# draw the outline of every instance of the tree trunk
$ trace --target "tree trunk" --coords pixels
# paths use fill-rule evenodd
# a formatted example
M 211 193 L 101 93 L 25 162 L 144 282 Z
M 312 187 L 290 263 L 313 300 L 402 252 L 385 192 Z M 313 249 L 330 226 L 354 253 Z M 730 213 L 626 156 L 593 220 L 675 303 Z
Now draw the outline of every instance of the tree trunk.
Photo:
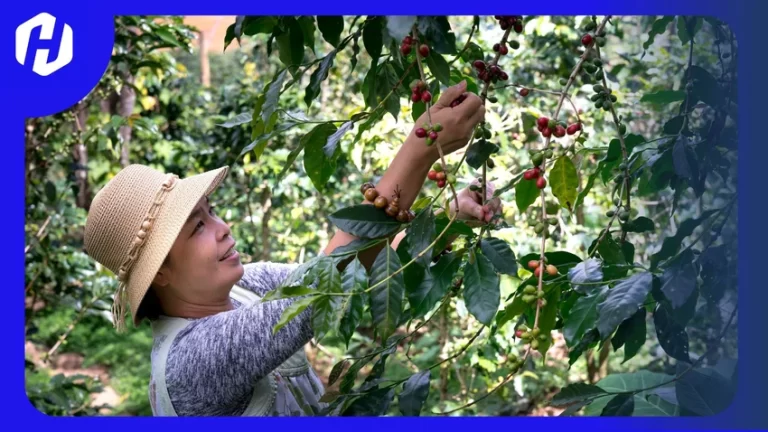
M 271 254 L 271 248 L 269 223 L 272 215 L 271 190 L 269 184 L 264 184 L 261 197 L 261 203 L 263 214 L 261 228 L 261 241 L 262 245 L 261 252 L 261 261 L 269 261 Z
M 201 70 L 201 82 L 203 87 L 210 87 L 210 69 L 208 53 L 209 49 L 209 41 L 205 31 L 201 31 L 199 34 L 199 50 Z
M 123 76 L 123 84 L 121 88 L 119 101 L 117 109 L 119 115 L 127 119 L 133 112 L 136 100 L 136 96 L 132 86 L 126 85 L 128 83 L 133 84 L 134 77 L 128 74 Z M 129 125 L 125 125 L 120 128 L 119 133 L 122 141 L 121 156 L 120 162 L 123 167 L 130 165 L 130 142 L 133 128 Z
M 78 191 L 76 199 L 76 205 L 82 209 L 89 210 L 92 199 L 87 170 L 88 159 L 87 148 L 83 140 L 88 114 L 88 106 L 82 102 L 77 104 L 74 110 L 76 134 L 77 138 L 72 150 L 73 154 L 74 176 Z

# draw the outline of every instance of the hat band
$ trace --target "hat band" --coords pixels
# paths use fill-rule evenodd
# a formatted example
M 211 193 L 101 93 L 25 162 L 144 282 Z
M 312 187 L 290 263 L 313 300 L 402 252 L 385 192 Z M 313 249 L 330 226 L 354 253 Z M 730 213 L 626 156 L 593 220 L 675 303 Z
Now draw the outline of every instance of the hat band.
M 178 176 L 171 173 L 163 183 L 145 217 L 137 234 L 132 243 L 127 256 L 118 271 L 118 277 L 120 281 L 113 303 L 112 311 L 113 317 L 113 324 L 120 332 L 125 328 L 124 317 L 125 300 L 127 283 L 131 269 L 138 258 L 143 246 L 147 241 L 151 232 L 152 228 L 163 203 L 170 192 L 177 184 Z

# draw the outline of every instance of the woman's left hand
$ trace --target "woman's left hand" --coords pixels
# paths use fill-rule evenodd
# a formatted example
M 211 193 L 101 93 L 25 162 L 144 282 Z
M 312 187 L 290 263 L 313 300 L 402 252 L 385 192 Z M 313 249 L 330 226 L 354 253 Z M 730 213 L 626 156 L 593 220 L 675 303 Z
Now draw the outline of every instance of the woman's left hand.
M 460 191 L 458 195 L 458 208 L 459 214 L 457 219 L 465 222 L 469 225 L 475 227 L 487 224 L 497 214 L 501 215 L 503 210 L 501 200 L 497 197 L 493 198 L 493 194 L 495 190 L 494 184 L 488 181 L 486 189 L 486 196 L 489 200 L 486 205 L 482 205 L 482 191 L 472 191 L 468 187 Z M 450 199 L 450 205 L 451 217 L 456 211 L 456 199 Z M 476 179 L 472 184 L 477 186 L 481 186 Z M 494 223 L 497 224 L 502 220 L 498 217 Z

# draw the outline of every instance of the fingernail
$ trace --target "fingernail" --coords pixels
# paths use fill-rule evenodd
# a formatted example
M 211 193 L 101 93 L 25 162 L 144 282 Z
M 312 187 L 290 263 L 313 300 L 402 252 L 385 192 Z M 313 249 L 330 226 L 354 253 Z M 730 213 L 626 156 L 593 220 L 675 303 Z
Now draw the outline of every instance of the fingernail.
M 459 88 L 463 90 L 466 86 L 467 85 L 466 80 L 462 80 L 458 85 Z

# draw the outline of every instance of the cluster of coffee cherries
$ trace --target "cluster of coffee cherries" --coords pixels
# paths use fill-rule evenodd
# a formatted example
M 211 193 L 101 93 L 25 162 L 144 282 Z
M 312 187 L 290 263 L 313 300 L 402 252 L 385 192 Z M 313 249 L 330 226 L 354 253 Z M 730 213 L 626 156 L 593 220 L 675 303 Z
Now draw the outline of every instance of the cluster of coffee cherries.
M 541 150 L 531 150 L 531 158 L 534 166 L 523 173 L 524 180 L 529 181 L 535 180 L 538 189 L 544 189 L 548 183 L 544 177 L 544 161 L 553 157 L 555 152 L 550 148 Z
M 555 120 L 543 116 L 537 119 L 537 128 L 546 139 L 552 136 L 559 138 L 565 136 L 566 134 L 573 135 L 582 129 L 581 123 L 577 122 L 569 125 L 563 121 L 558 122 Z
M 586 32 L 581 38 L 581 42 L 585 47 L 589 47 L 596 42 L 599 47 L 605 46 L 606 40 L 605 38 L 606 34 L 605 30 L 603 29 L 593 35 L 592 31 L 593 32 L 597 29 L 597 25 L 595 21 L 588 21 L 584 26 L 583 30 Z
M 411 100 L 415 103 L 421 101 L 426 103 L 432 101 L 432 96 L 431 92 L 427 88 L 427 84 L 423 81 L 419 79 L 414 79 L 410 84 L 410 88 L 412 92 Z
M 520 34 L 523 30 L 523 16 L 494 16 L 502 30 L 506 30 L 511 27 L 513 28 L 516 33 Z
M 406 35 L 401 42 L 400 50 L 403 55 L 406 56 L 410 54 L 412 50 L 412 46 L 417 42 L 410 35 Z M 421 57 L 426 57 L 430 54 L 430 49 L 428 45 L 421 43 L 418 48 L 418 52 Z
M 504 71 L 496 64 L 488 64 L 484 61 L 479 59 L 473 62 L 473 66 L 477 71 L 479 79 L 487 83 L 491 82 L 496 83 L 499 81 L 507 81 L 509 78 L 508 74 Z
M 436 182 L 438 187 L 442 189 L 446 186 L 447 183 L 455 183 L 455 176 L 449 172 L 445 172 L 440 162 L 438 162 L 433 165 L 432 169 L 428 173 L 428 179 Z M 447 165 L 448 171 L 450 171 L 454 168 L 452 165 Z
M 615 210 L 609 210 L 606 214 L 607 217 L 614 217 L 615 214 L 622 222 L 627 222 L 630 217 L 630 211 L 624 206 L 620 206 L 621 202 L 618 197 L 613 200 L 614 205 L 618 208 Z M 620 175 L 623 182 L 623 175 Z
M 464 94 L 462 94 L 450 103 L 450 107 L 453 108 L 457 106 L 463 102 L 466 98 L 467 96 Z
M 371 182 L 367 182 L 362 185 L 360 189 L 366 200 L 373 203 L 374 207 L 380 209 L 384 209 L 386 214 L 390 217 L 396 218 L 397 221 L 403 223 L 412 221 L 415 217 L 415 213 L 413 211 L 399 208 L 400 190 L 396 190 L 391 201 L 379 193 Z
M 533 219 L 529 221 L 529 226 L 533 226 L 534 232 L 538 235 L 542 235 L 548 238 L 549 234 L 548 225 L 554 226 L 558 224 L 557 217 L 547 217 L 543 223 L 541 220 Z M 529 262 L 529 268 L 538 276 L 537 270 L 539 272 L 538 268 L 535 269 L 530 266 L 534 261 Z M 552 268 L 556 273 L 556 268 L 552 267 Z M 549 270 L 549 266 L 547 269 Z
M 438 132 L 442 131 L 442 126 L 440 123 L 436 123 L 430 126 L 429 124 L 425 123 L 419 128 L 415 129 L 414 134 L 419 138 L 425 138 L 426 146 L 430 146 L 438 139 L 439 135 Z
M 530 260 L 528 263 L 528 268 L 533 271 L 535 277 L 539 277 L 543 268 L 549 276 L 555 276 L 559 273 L 555 265 L 549 264 L 548 263 L 545 267 L 542 262 L 538 260 Z M 549 218 L 551 223 L 551 219 L 555 218 Z M 533 292 L 535 294 L 535 287 Z M 530 303 L 532 300 L 527 302 Z
M 538 349 L 539 341 L 546 341 L 549 337 L 547 334 L 541 334 L 540 328 L 529 329 L 527 326 L 523 325 L 516 330 L 516 336 L 521 339 L 522 339 L 524 343 L 530 343 L 531 349 Z M 541 298 L 539 302 L 546 303 L 545 299 Z M 534 287 L 526 287 L 535 289 Z M 536 298 L 534 295 L 534 299 Z

